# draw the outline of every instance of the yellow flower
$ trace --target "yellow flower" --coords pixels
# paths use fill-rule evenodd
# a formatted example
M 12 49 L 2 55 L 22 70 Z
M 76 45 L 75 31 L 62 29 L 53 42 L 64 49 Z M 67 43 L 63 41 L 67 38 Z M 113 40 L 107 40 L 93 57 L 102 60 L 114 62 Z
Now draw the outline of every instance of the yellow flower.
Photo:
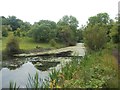
M 56 81 L 54 80 L 53 80 L 53 84 L 54 86 Z
M 57 85 L 56 88 L 61 88 L 61 87 Z
M 51 81 L 50 84 L 49 88 L 53 88 L 53 83 Z

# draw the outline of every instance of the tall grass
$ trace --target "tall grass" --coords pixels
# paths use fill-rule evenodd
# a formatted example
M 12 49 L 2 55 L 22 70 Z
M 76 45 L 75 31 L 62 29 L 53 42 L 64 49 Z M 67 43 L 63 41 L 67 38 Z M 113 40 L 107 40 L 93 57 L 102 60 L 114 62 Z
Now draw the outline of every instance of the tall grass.
M 31 77 L 29 74 L 29 84 L 26 86 L 29 88 L 36 88 L 36 89 L 37 90 L 37 88 L 114 88 L 118 88 L 118 64 L 116 59 L 114 58 L 109 50 L 103 50 L 101 51 L 86 55 L 84 58 L 80 58 L 76 57 L 72 58 L 71 57 L 72 61 L 68 63 L 63 67 L 62 67 L 61 71 L 54 69 L 52 71 L 49 75 L 50 79 L 47 79 L 45 83 L 44 81 L 42 85 L 41 86 L 39 82 L 42 80 L 37 76 L 39 76 L 37 72 L 34 77 Z
M 35 76 L 32 77 L 29 73 L 28 82 L 26 86 L 27 89 L 31 88 L 35 90 L 39 90 L 37 89 L 42 88 L 42 84 L 39 84 L 43 81 L 41 80 L 43 79 L 39 78 L 38 72 L 36 72 Z
M 118 88 L 118 68 L 117 61 L 109 52 L 103 51 L 105 52 L 99 52 L 93 53 L 89 55 L 85 56 L 81 61 L 79 66 L 79 64 L 73 67 L 76 68 L 77 66 L 77 71 L 73 71 L 74 74 L 72 75 L 72 79 L 68 80 L 65 81 L 64 85 L 65 87 L 69 87 L 76 88 L 76 87 L 83 88 L 107 88 L 105 87 L 110 88 Z M 72 70 L 68 68 L 67 71 Z
M 17 87 L 16 83 L 15 83 L 11 81 L 9 85 L 9 90 L 19 90 L 19 86 Z

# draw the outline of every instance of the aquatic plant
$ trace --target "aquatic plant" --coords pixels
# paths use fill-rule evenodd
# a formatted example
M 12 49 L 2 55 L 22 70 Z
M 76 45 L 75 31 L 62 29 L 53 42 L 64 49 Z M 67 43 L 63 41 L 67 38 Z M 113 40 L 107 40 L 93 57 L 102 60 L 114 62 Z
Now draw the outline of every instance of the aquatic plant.
M 11 81 L 10 80 L 9 89 L 10 90 L 19 90 L 20 86 L 18 86 L 17 87 L 16 82 L 15 83 Z
M 39 83 L 42 81 L 41 77 L 40 79 L 37 71 L 35 75 L 36 76 L 31 76 L 29 73 L 28 82 L 26 86 L 27 90 L 28 88 L 32 88 L 36 90 L 39 88 L 41 88 L 43 86 Z

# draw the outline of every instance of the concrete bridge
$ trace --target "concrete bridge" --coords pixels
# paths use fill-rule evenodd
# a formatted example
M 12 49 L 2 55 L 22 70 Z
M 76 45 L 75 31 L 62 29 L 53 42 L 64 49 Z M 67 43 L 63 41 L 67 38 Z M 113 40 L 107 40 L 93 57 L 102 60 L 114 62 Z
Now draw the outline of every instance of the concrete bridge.
M 77 43 L 77 45 L 76 46 L 72 46 L 58 49 L 46 51 L 45 52 L 41 52 L 26 54 L 17 54 L 13 56 L 18 57 L 29 57 L 42 56 L 56 56 L 61 57 L 59 56 L 63 57 L 68 56 L 66 57 L 79 56 L 84 56 L 85 54 L 85 48 L 83 43 Z

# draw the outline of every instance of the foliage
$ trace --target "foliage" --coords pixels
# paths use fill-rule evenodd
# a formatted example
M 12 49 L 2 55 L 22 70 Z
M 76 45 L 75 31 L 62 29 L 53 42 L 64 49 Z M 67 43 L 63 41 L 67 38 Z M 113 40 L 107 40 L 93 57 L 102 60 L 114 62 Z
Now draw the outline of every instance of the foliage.
M 65 80 L 69 80 L 73 78 L 73 74 L 75 74 L 73 72 L 77 70 L 77 66 L 79 62 L 79 59 L 81 58 L 77 58 L 76 57 L 72 58 L 72 61 L 68 63 L 67 63 L 65 67 L 62 67 L 61 71 L 62 70 L 63 77 L 64 75 Z
M 71 29 L 76 30 L 78 26 L 78 22 L 76 18 L 74 16 L 70 16 L 66 15 L 62 17 L 63 18 L 59 20 L 58 25 L 62 26 L 66 25 L 70 26 Z
M 7 37 L 8 36 L 8 32 L 7 29 L 3 29 L 2 27 L 2 36 Z
M 3 16 L 0 16 L 0 20 L 2 20 L 2 25 L 9 25 L 9 23 L 8 19 Z
M 99 50 L 103 48 L 106 43 L 107 35 L 106 37 L 106 33 L 105 29 L 106 31 L 105 27 L 100 27 L 100 26 L 96 24 L 97 25 L 92 26 L 88 26 L 84 32 L 84 40 L 87 47 L 91 50 Z
M 20 23 L 21 21 L 21 20 L 16 18 L 15 16 L 10 16 L 7 18 L 9 22 L 9 24 L 11 27 L 13 31 L 20 27 L 19 21 Z
M 97 24 L 104 25 L 108 24 L 110 20 L 109 15 L 106 13 L 99 13 L 95 16 L 93 16 L 88 19 L 88 23 L 89 25 L 93 25 Z
M 68 46 L 71 46 L 76 44 L 75 36 L 73 32 L 70 28 L 69 26 L 62 26 L 60 27 L 59 27 L 58 31 L 58 35 L 57 35 L 59 39 L 59 41 L 63 43 Z
M 49 42 L 52 47 L 56 47 L 57 45 L 56 41 L 53 39 L 52 38 Z
M 36 46 L 40 46 L 42 49 L 50 49 L 57 48 L 66 47 L 61 43 L 56 43 L 58 44 L 54 47 L 51 46 L 50 43 L 41 43 L 33 42 L 35 41 L 31 38 L 24 36 L 26 37 L 16 37 L 19 41 L 19 45 L 20 49 L 27 51 L 34 51 L 36 48 Z M 3 37 L 2 40 L 2 50 L 4 51 L 6 47 L 7 41 L 8 43 L 8 38 L 7 37 Z M 8 35 L 8 37 L 9 37 L 9 36 Z
M 21 32 L 20 28 L 17 28 L 16 32 L 15 30 L 13 34 L 15 35 L 13 36 L 17 36 L 20 37 L 21 35 L 20 30 Z
M 2 25 L 2 29 L 1 32 L 2 30 L 2 35 L 3 37 L 7 37 L 8 35 L 8 31 L 11 31 L 12 30 L 10 26 L 8 25 Z
M 49 77 L 50 77 L 50 82 L 52 82 L 50 83 L 50 87 L 52 87 L 52 88 L 55 87 L 57 83 L 59 82 L 59 73 L 61 72 L 59 70 L 58 71 L 56 69 L 53 69 L 51 73 L 49 73 Z M 52 85 L 51 85 L 52 84 Z
M 40 20 L 42 21 L 40 21 L 37 23 L 36 23 L 31 27 L 30 34 L 32 34 L 32 36 L 36 42 L 48 42 L 52 39 L 55 39 L 56 35 L 55 29 L 56 27 L 56 23 L 55 23 L 52 21 Z
M 75 31 L 77 31 L 78 23 L 77 19 L 75 17 L 71 16 L 68 16 L 66 15 L 62 17 L 63 18 L 59 20 L 57 24 L 58 31 L 56 32 L 58 32 L 57 35 L 58 40 L 64 43 L 68 46 L 73 45 L 75 45 L 77 40 L 76 35 L 77 32 Z
M 113 22 L 112 28 L 110 30 L 110 37 L 111 37 L 113 42 L 116 43 L 120 42 L 119 41 L 119 37 L 118 30 L 117 22 Z
M 17 30 L 17 28 L 21 28 L 21 30 L 26 31 L 30 30 L 31 24 L 28 22 L 24 22 L 16 17 L 17 16 L 10 16 L 6 18 L 7 17 L 2 16 L 0 17 L 2 20 L 2 25 L 10 25 L 10 27 L 11 27 L 13 31 Z
M 83 32 L 84 28 L 81 28 L 76 31 L 76 36 L 77 42 L 83 42 Z
M 19 44 L 17 40 L 14 36 L 10 36 L 8 41 L 6 45 L 6 50 L 7 54 L 11 56 L 12 55 L 20 52 Z
M 10 90 L 19 90 L 19 85 L 17 88 L 16 83 L 10 82 L 9 89 Z
M 26 86 L 27 89 L 32 88 L 36 90 L 42 87 L 42 84 L 40 87 L 40 82 L 42 81 L 39 77 L 38 73 L 37 71 L 34 77 L 32 77 L 29 73 L 28 82 Z
M 67 89 L 67 87 L 72 88 L 77 88 L 75 87 L 80 88 L 118 88 L 118 71 L 117 62 L 113 56 L 112 56 L 108 50 L 107 51 L 97 52 L 90 54 L 89 54 L 83 58 L 81 59 L 80 64 L 77 64 L 73 67 L 77 67 L 77 69 L 71 72 L 73 73 L 72 78 L 73 79 L 66 80 L 65 78 L 64 85 Z M 67 70 L 69 71 L 70 69 L 68 68 Z M 73 64 L 72 62 L 70 65 Z M 73 60 L 74 62 L 74 59 Z

